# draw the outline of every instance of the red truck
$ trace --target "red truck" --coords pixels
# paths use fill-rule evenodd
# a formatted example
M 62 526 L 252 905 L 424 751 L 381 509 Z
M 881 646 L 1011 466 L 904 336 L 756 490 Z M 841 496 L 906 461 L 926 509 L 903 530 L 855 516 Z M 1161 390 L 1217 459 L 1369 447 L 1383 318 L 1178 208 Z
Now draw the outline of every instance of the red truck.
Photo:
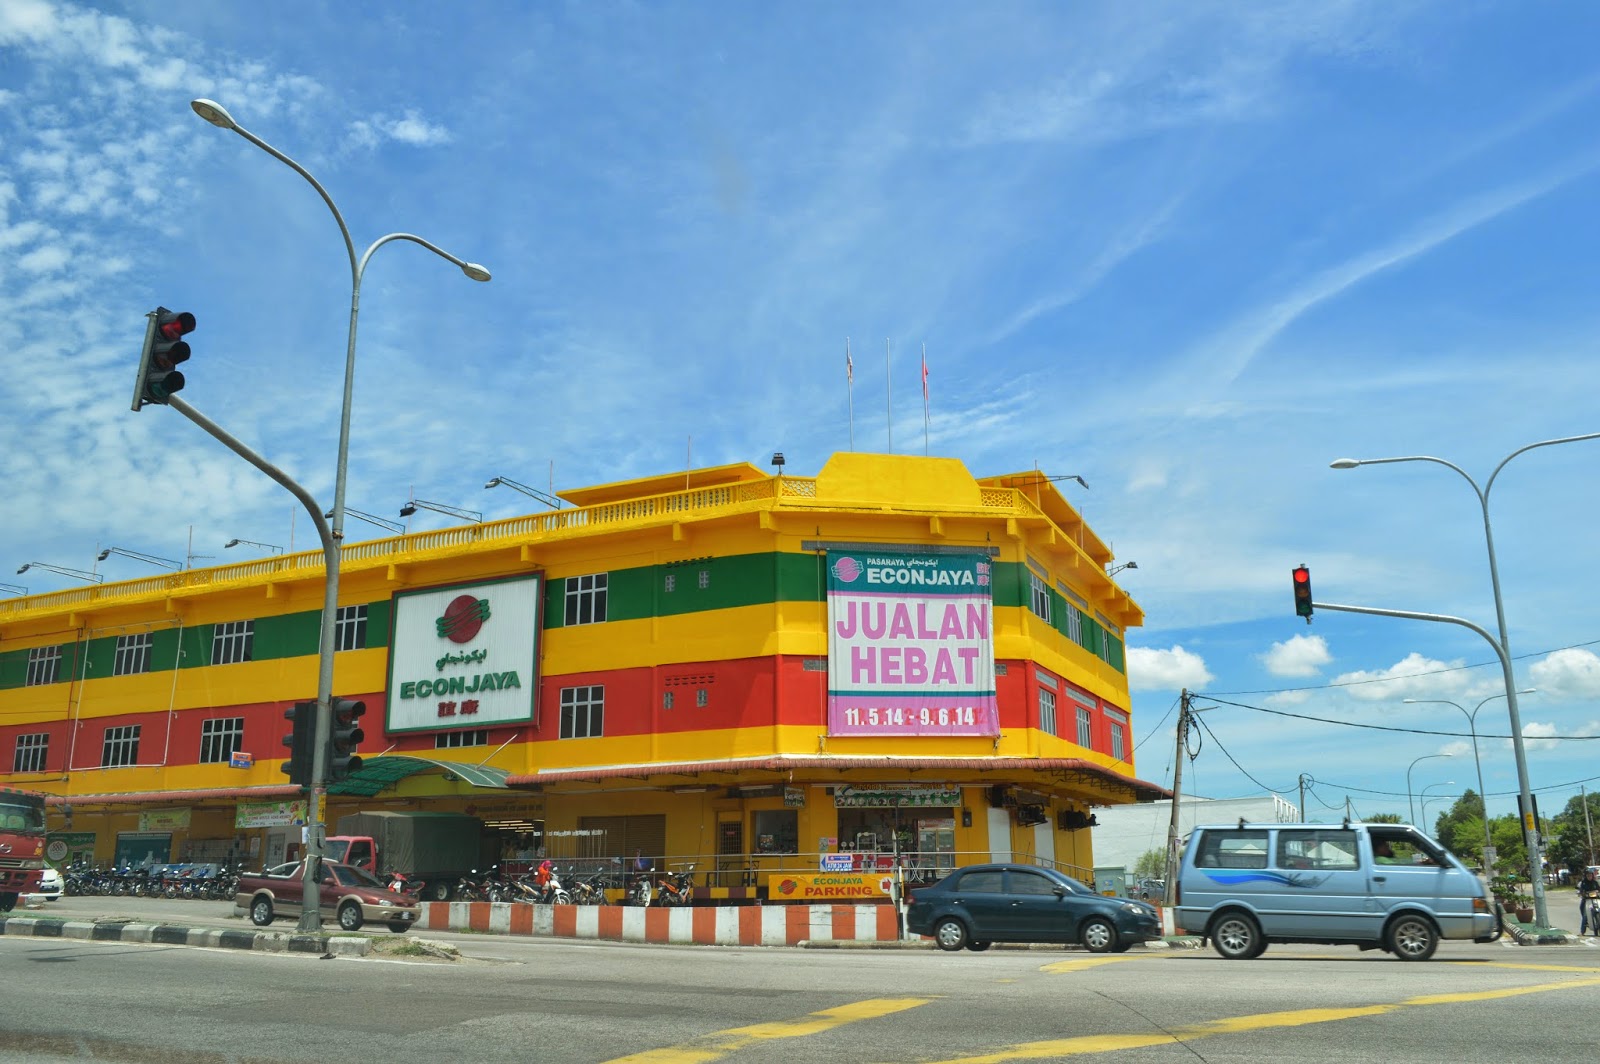
M 0 912 L 9 912 L 15 907 L 20 895 L 37 892 L 45 865 L 45 801 L 42 795 L 7 788 L 0 790 Z
M 456 895 L 459 883 L 495 861 L 498 842 L 485 842 L 485 824 L 476 817 L 458 813 L 399 811 L 370 811 L 344 815 L 338 820 L 336 834 L 327 837 L 325 854 L 328 859 L 357 866 L 382 879 L 402 874 L 414 883 L 421 882 L 421 896 L 434 901 L 448 901 Z
M 342 931 L 355 932 L 368 922 L 385 924 L 394 933 L 404 932 L 414 926 L 420 915 L 419 903 L 413 898 L 390 891 L 362 868 L 323 860 L 316 873 L 320 909 L 324 916 L 333 916 Z M 247 911 L 253 924 L 260 927 L 269 926 L 277 917 L 298 918 L 302 913 L 304 890 L 304 861 L 299 861 L 240 876 L 235 901 L 237 907 Z

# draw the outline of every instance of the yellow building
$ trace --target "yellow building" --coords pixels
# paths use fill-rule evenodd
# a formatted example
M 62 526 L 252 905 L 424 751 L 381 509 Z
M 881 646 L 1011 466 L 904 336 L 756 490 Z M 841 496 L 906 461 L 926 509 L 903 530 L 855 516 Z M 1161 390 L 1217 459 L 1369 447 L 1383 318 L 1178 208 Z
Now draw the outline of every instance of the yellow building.
M 329 788 L 326 822 L 360 810 L 409 809 L 473 813 L 487 823 L 484 860 L 635 858 L 696 866 L 709 884 L 752 891 L 778 869 L 877 868 L 895 860 L 929 869 L 1015 855 L 1053 863 L 1088 880 L 1091 808 L 1166 795 L 1135 776 L 1122 633 L 1143 622 L 1141 610 L 1107 574 L 1112 553 L 1040 472 L 977 479 L 955 459 L 837 453 L 814 478 L 773 475 L 743 463 L 563 492 L 571 508 L 343 546 L 334 694 L 366 703 L 362 768 Z M 52 827 L 73 854 L 98 863 L 241 860 L 266 864 L 295 855 L 306 807 L 283 773 L 286 706 L 315 697 L 323 580 L 319 551 L 0 601 L 0 752 L 1 784 L 50 793 Z

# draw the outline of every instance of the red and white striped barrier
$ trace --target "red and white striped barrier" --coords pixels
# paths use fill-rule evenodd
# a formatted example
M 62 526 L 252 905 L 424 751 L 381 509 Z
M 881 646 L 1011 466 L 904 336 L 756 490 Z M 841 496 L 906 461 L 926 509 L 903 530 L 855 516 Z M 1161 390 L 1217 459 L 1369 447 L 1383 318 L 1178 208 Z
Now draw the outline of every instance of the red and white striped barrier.
M 795 946 L 803 942 L 898 941 L 896 911 L 892 905 L 775 905 L 678 908 L 556 905 L 550 906 L 515 903 L 457 902 L 427 902 L 418 928 L 433 930 L 465 930 L 510 935 L 698 945 Z

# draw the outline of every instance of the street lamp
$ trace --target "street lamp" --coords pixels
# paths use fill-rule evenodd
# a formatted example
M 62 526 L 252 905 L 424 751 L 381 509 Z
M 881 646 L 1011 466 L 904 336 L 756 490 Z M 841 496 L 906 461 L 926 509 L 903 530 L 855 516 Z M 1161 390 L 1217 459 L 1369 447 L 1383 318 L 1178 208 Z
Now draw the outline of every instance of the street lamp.
M 1416 821 L 1416 812 L 1411 784 L 1411 772 L 1415 765 L 1422 760 L 1433 758 L 1446 758 L 1454 756 L 1448 752 L 1429 755 L 1424 755 L 1415 759 L 1408 768 L 1407 773 L 1408 807 L 1409 822 L 1414 825 Z
M 359 258 L 344 219 L 328 192 L 303 166 L 238 124 L 222 105 L 204 98 L 191 101 L 191 107 L 199 117 L 220 128 L 231 130 L 300 174 L 315 190 L 333 214 L 346 248 L 351 270 L 352 289 L 330 540 L 325 545 L 325 592 L 320 635 L 316 740 L 308 818 L 308 852 L 300 930 L 313 931 L 322 927 L 315 867 L 323 852 L 322 798 L 325 792 L 327 745 L 332 732 L 332 695 L 340 558 L 338 543 L 343 537 L 349 442 L 360 291 L 367 264 L 378 248 L 394 240 L 414 242 L 457 266 L 470 279 L 486 283 L 492 276 L 484 266 L 460 259 L 423 238 L 409 233 L 390 233 L 374 241 Z
M 399 510 L 400 517 L 408 517 L 414 514 L 419 508 L 425 509 L 464 520 L 468 520 L 479 523 L 483 522 L 483 515 L 480 511 L 458 508 L 417 499 L 412 499 Z
M 0 590 L 9 594 L 20 596 L 26 596 L 28 593 L 28 588 L 24 586 L 0 582 Z
M 1436 699 L 1403 699 L 1406 704 L 1450 704 L 1465 714 L 1469 723 L 1480 798 L 1483 804 L 1483 817 L 1485 837 L 1483 856 L 1484 874 L 1491 877 L 1497 854 L 1493 843 L 1487 806 L 1487 797 L 1483 781 L 1480 758 L 1475 728 L 1475 716 L 1482 707 L 1492 700 L 1507 697 L 1503 692 L 1486 698 L 1470 711 L 1450 700 Z M 1516 691 L 1518 695 L 1538 693 L 1534 687 Z
M 1114 566 L 1107 572 L 1108 577 L 1113 576 L 1122 571 L 1128 569 L 1137 569 L 1138 565 L 1136 561 L 1132 561 Z
M 15 571 L 21 575 L 32 567 L 94 583 L 101 583 L 105 580 L 103 575 L 36 561 L 24 564 Z
M 98 555 L 97 561 L 105 561 L 110 555 L 115 554 L 152 564 L 179 570 L 184 568 L 183 563 L 116 547 L 104 548 Z
M 1511 452 L 1494 469 L 1482 488 L 1460 467 L 1446 460 L 1431 456 L 1406 456 L 1361 460 L 1344 458 L 1330 463 L 1333 469 L 1349 469 L 1364 465 L 1386 464 L 1415 461 L 1430 462 L 1448 467 L 1463 477 L 1477 494 L 1482 512 L 1493 596 L 1497 616 L 1501 658 L 1519 787 L 1519 809 L 1530 868 L 1536 924 L 1548 928 L 1549 922 L 1542 870 L 1541 849 L 1529 777 L 1502 595 L 1500 587 L 1489 512 L 1489 494 L 1498 475 L 1512 459 L 1530 450 L 1559 444 L 1600 439 L 1600 432 L 1534 442 Z
M 485 485 L 486 490 L 502 485 L 508 486 L 545 504 L 555 509 L 561 509 L 562 501 L 556 497 L 506 477 L 496 476 L 489 480 Z
M 1433 786 L 1453 786 L 1456 782 L 1452 780 L 1426 785 L 1422 788 L 1419 805 L 1422 813 L 1422 820 L 1426 823 L 1427 818 L 1426 807 L 1429 797 L 1426 792 Z M 1432 831 L 1423 830 L 1431 837 L 1437 837 Z M 1441 795 L 1433 797 L 1434 801 L 1449 796 Z
M 401 534 L 405 533 L 405 526 L 399 522 L 366 513 L 347 506 L 344 511 L 346 516 L 355 517 L 370 524 Z M 331 519 L 333 513 L 330 511 L 324 516 Z
M 234 538 L 224 544 L 224 549 L 232 548 L 236 546 L 245 545 L 254 546 L 268 551 L 274 554 L 282 554 L 285 549 L 281 546 L 244 539 Z

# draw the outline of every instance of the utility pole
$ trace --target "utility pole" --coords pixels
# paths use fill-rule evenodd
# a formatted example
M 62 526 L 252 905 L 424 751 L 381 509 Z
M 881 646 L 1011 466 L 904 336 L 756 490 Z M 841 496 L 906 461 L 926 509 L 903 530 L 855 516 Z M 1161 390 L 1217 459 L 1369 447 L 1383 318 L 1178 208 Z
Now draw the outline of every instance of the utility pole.
M 1584 814 L 1588 844 L 1589 860 L 1589 865 L 1594 865 L 1596 861 L 1596 855 L 1591 817 L 1585 788 L 1580 785 L 1580 797 Z
M 1299 818 L 1301 823 L 1309 823 L 1310 821 L 1306 813 L 1305 794 L 1305 789 L 1307 781 L 1311 779 L 1306 773 L 1300 773 L 1298 781 L 1299 803 Z
M 1186 688 L 1180 691 L 1180 715 L 1178 720 L 1171 811 L 1167 842 L 1164 903 L 1169 908 L 1176 903 L 1177 878 L 1179 870 L 1179 814 L 1181 799 L 1181 783 L 1183 759 L 1187 748 L 1188 730 L 1191 724 L 1190 695 Z

